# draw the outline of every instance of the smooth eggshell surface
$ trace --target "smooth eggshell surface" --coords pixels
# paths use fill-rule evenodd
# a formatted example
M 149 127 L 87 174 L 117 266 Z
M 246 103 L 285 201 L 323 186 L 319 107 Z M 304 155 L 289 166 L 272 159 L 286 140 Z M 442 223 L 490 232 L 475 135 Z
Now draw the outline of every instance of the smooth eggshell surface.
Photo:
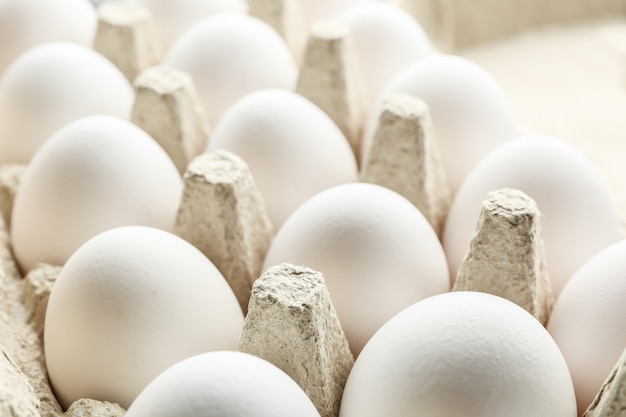
M 309 199 L 292 214 L 278 232 L 265 260 L 264 269 L 285 262 L 306 266 L 323 273 L 334 305 L 353 352 L 357 354 L 378 328 L 399 311 L 417 301 L 449 289 L 448 271 L 443 251 L 435 233 L 421 212 L 406 199 L 393 191 L 373 184 L 357 183 L 337 186 L 324 191 Z
M 202 19 L 208 16 L 219 13 L 245 13 L 247 10 L 247 2 L 243 0 L 130 0 L 146 6 L 151 12 L 155 20 L 155 24 L 161 37 L 163 44 L 168 48 L 186 30 Z
M 621 241 L 598 253 L 580 268 L 565 287 L 556 302 L 547 328 L 559 346 L 569 366 L 576 390 L 579 414 L 583 413 L 592 401 L 626 346 L 626 328 L 623 323 L 626 316 L 626 241 Z
M 251 16 L 225 13 L 208 17 L 184 32 L 172 46 L 163 64 L 190 74 L 206 111 L 209 122 L 213 125 L 234 102 L 248 93 L 265 88 L 294 89 L 297 75 L 297 67 L 286 44 L 274 29 L 262 21 Z
M 0 76 L 13 60 L 29 49 L 44 43 L 53 42 L 72 42 L 87 46 L 91 45 L 95 33 L 97 22 L 97 17 L 93 8 L 86 0 L 0 0 L 0 37 L 2 41 L 0 45 Z
M 467 251 L 479 217 L 482 202 L 490 191 L 505 188 L 511 188 L 521 190 L 535 200 L 540 212 L 548 272 L 551 279 L 553 293 L 557 296 L 574 273 L 591 257 L 620 238 L 619 223 L 612 199 L 607 187 L 597 169 L 582 153 L 563 141 L 552 137 L 537 135 L 526 135 L 502 145 L 490 153 L 474 168 L 460 188 L 450 208 L 442 239 L 448 262 L 452 280 L 456 280 L 456 273 Z
M 133 89 L 124 76 L 113 64 L 101 55 L 84 46 L 68 43 L 49 43 L 29 50 L 14 61 L 0 81 L 0 163 L 27 163 L 43 143 L 54 133 L 68 123 L 85 116 L 96 114 L 102 114 L 125 118 L 129 118 L 134 99 Z
M 363 138 L 362 152 L 363 160 L 369 151 L 382 104 L 385 98 L 393 93 L 403 93 L 412 95 L 425 101 L 429 108 L 433 122 L 435 135 L 452 193 L 454 194 L 466 176 L 479 160 L 494 148 L 517 135 L 520 129 L 509 102 L 502 89 L 486 71 L 469 60 L 460 57 L 445 55 L 437 55 L 424 58 L 406 67 L 394 76 L 383 89 L 371 114 Z
M 224 351 L 206 353 L 189 358 L 174 365 L 155 378 L 137 398 L 124 417 L 250 417 L 320 417 L 315 407 L 299 386 L 283 371 L 261 358 L 240 352 Z
M 215 266 L 191 244 L 165 231 L 139 226 L 129 226 L 110 230 L 94 237 L 77 250 L 62 269 L 52 290 L 47 308 L 45 326 L 45 357 L 51 382 L 58 399 L 65 408 L 82 397 L 118 403 L 126 409 L 143 388 L 161 372 L 178 361 L 203 352 L 237 348 L 243 324 L 243 314 L 235 297 L 227 283 Z
M 387 322 L 372 338 L 356 361 L 346 384 L 339 417 L 378 417 L 382 416 L 405 417 L 456 416 L 471 417 L 576 417 L 576 403 L 572 383 L 566 363 L 557 346 L 543 326 L 530 314 L 516 305 L 500 297 L 478 292 L 451 292 L 426 299 L 407 308 Z
M 294 93 L 282 90 L 267 89 L 252 93 L 237 101 L 225 114 L 213 130 L 207 150 L 225 149 L 238 155 L 248 164 L 263 198 L 273 224 L 278 228 L 293 211 L 308 198 L 329 187 L 358 180 L 358 171 L 355 158 L 349 144 L 342 133 L 327 115 L 307 99 Z
M 69 124 L 55 134 L 44 144 L 26 169 L 16 196 L 12 213 L 11 236 L 15 256 L 24 271 L 30 271 L 39 261 L 61 266 L 77 248 L 90 238 L 101 232 L 114 227 L 128 225 L 143 225 L 169 230 L 173 228 L 182 190 L 182 180 L 174 164 L 162 148 L 148 135 L 130 122 L 109 116 L 90 116 Z
M 365 108 L 369 111 L 383 88 L 390 78 L 406 66 L 434 53 L 434 49 L 423 29 L 412 16 L 393 4 L 381 2 L 364 2 L 350 8 L 336 17 L 339 22 L 346 25 L 349 29 L 351 39 L 354 45 L 363 79 L 367 80 L 365 92 L 366 96 Z

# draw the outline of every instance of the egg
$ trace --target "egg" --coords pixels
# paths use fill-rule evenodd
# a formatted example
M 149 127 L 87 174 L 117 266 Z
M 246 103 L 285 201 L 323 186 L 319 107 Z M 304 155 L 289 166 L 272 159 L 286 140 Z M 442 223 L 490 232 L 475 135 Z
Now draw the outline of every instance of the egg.
M 477 223 L 482 203 L 489 191 L 505 188 L 511 188 L 521 190 L 535 200 L 540 211 L 547 265 L 554 295 L 558 295 L 566 283 L 581 266 L 596 253 L 620 239 L 619 222 L 609 190 L 597 169 L 581 152 L 559 139 L 542 135 L 526 135 L 501 145 L 486 156 L 472 171 L 462 185 L 452 203 L 444 229 L 442 240 L 453 282 L 456 277 L 456 273 L 467 251 Z
M 161 230 L 142 226 L 127 226 L 106 231 L 90 239 L 73 254 L 62 269 L 51 292 L 46 312 L 44 338 L 45 356 L 49 377 L 56 396 L 64 408 L 80 398 L 89 398 L 117 403 L 126 409 L 148 383 L 168 367 L 181 360 L 207 351 L 236 349 L 243 326 L 243 314 L 233 293 L 224 278 L 213 264 L 197 249 L 179 237 Z
M 230 351 L 222 351 L 201 354 L 182 361 L 169 368 L 152 381 L 140 394 L 125 414 L 126 417 L 168 417 L 172 416 L 185 417 L 319 417 L 319 413 L 304 392 L 290 377 L 277 367 L 262 359 L 245 353 Z
M 95 11 L 87 1 L 83 0 L 0 0 L 0 37 L 3 41 L 0 45 L 0 76 L 13 60 L 26 51 L 41 44 L 51 42 L 72 42 L 87 46 L 91 45 L 96 29 L 97 19 Z
M 169 230 L 173 228 L 182 192 L 182 180 L 174 164 L 162 148 L 148 135 L 130 122 L 110 116 L 90 116 L 78 120 L 62 128 L 43 145 L 27 167 L 16 195 L 12 212 L 11 235 L 14 253 L 22 269 L 27 272 L 39 262 L 62 265 L 79 246 L 98 233 L 114 227 L 128 225 L 143 225 Z
M 204 18 L 211 15 L 219 13 L 247 13 L 247 1 L 243 0 L 131 0 L 129 1 L 141 4 L 150 10 L 155 20 L 155 24 L 157 28 L 162 41 L 166 48 L 175 42 L 178 37 L 187 29 Z
M 384 2 L 362 2 L 337 15 L 335 19 L 349 29 L 350 36 L 363 77 L 367 82 L 364 91 L 366 103 L 365 107 L 369 110 L 374 104 L 376 98 L 390 78 L 406 66 L 434 53 L 434 48 L 423 29 L 413 17 L 393 4 Z
M 277 234 L 264 261 L 264 269 L 284 262 L 307 266 L 323 274 L 333 303 L 353 353 L 358 354 L 369 339 L 386 321 L 404 308 L 424 298 L 449 290 L 448 271 L 443 251 L 435 232 L 420 211 L 402 196 L 384 187 L 365 183 L 355 183 L 335 186 L 314 196 L 299 207 L 287 220 Z
M 548 326 L 548 330 L 559 346 L 568 364 L 574 382 L 580 416 L 587 409 L 622 353 L 626 345 L 626 331 L 623 320 L 626 315 L 626 242 L 622 240 L 599 252 L 584 264 L 574 275 L 565 287 L 556 301 Z
M 340 130 L 324 112 L 304 97 L 285 90 L 265 89 L 247 95 L 236 102 L 224 115 L 213 131 L 208 146 L 209 151 L 224 149 L 239 155 L 248 165 L 264 201 L 271 221 L 277 229 L 293 211 L 308 198 L 327 188 L 338 184 L 358 181 L 358 171 L 354 155 L 348 142 Z
M 129 118 L 134 100 L 133 89 L 124 76 L 115 66 L 101 55 L 86 47 L 70 43 L 49 43 L 34 48 L 24 53 L 12 63 L 0 81 L 0 163 L 28 163 L 37 150 L 47 138 L 65 125 L 79 118 L 94 114 L 104 114 L 124 118 Z
M 489 151 L 508 140 L 518 135 L 520 128 L 506 95 L 490 74 L 476 64 L 464 58 L 448 55 L 437 55 L 422 59 L 406 67 L 391 78 L 382 91 L 369 118 L 364 134 L 361 150 L 363 160 L 367 157 L 384 99 L 393 93 L 403 93 L 412 95 L 427 103 L 432 119 L 434 132 L 445 172 L 453 195 L 469 172 Z
M 235 101 L 248 93 L 265 88 L 294 89 L 297 75 L 296 64 L 285 42 L 274 29 L 259 19 L 250 16 L 224 13 L 208 17 L 185 31 L 172 46 L 164 61 L 165 65 L 189 73 L 192 78 L 210 123 L 215 124 L 220 117 Z
M 341 404 L 340 417 L 372 417 L 384 416 L 397 417 L 420 416 L 506 417 L 576 417 L 576 402 L 572 381 L 565 361 L 553 339 L 538 321 L 522 308 L 500 297 L 478 292 L 452 292 L 431 297 L 408 307 L 390 320 L 372 337 L 356 361 L 347 381 Z

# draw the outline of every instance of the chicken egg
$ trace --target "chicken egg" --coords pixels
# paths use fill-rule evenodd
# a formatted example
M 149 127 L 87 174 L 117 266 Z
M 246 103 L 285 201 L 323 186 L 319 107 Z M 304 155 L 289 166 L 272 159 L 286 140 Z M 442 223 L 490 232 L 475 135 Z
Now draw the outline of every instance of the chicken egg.
M 421 59 L 405 68 L 391 78 L 383 89 L 371 114 L 364 133 L 361 154 L 364 161 L 369 151 L 383 101 L 392 93 L 403 93 L 412 95 L 424 101 L 428 105 L 433 123 L 435 137 L 441 154 L 441 158 L 452 193 L 455 193 L 467 174 L 479 160 L 491 150 L 506 141 L 518 135 L 520 128 L 507 98 L 502 89 L 486 71 L 474 63 L 464 58 L 448 55 L 436 55 Z
M 90 116 L 78 120 L 62 128 L 43 145 L 27 167 L 16 195 L 12 213 L 11 236 L 14 253 L 22 269 L 27 272 L 39 262 L 62 265 L 76 249 L 91 237 L 110 228 L 127 225 L 143 225 L 169 230 L 173 228 L 182 192 L 182 180 L 172 160 L 154 140 L 139 128 L 127 121 L 109 116 Z
M 86 46 L 90 46 L 96 29 L 97 19 L 95 11 L 87 1 L 83 0 L 0 0 L 0 61 L 0 76 L 13 60 L 26 51 L 41 44 L 51 42 L 74 42 Z
M 155 20 L 155 24 L 161 37 L 162 42 L 166 48 L 173 44 L 180 35 L 186 30 L 204 18 L 211 15 L 219 13 L 247 13 L 247 2 L 243 0 L 131 0 L 130 1 L 144 5 L 150 10 Z
M 355 183 L 335 186 L 312 197 L 298 208 L 287 220 L 277 234 L 264 261 L 264 270 L 284 262 L 306 266 L 323 273 L 332 300 L 353 353 L 358 354 L 367 341 L 385 322 L 402 309 L 421 299 L 449 290 L 448 271 L 443 251 L 436 234 L 422 213 L 411 203 L 399 194 L 378 185 L 363 183 Z
M 213 125 L 234 102 L 246 94 L 264 88 L 278 88 L 290 90 L 294 88 L 297 75 L 297 68 L 290 51 L 284 41 L 274 29 L 259 19 L 245 15 L 223 13 L 206 18 L 183 33 L 173 45 L 164 61 L 165 65 L 189 73 L 192 78 L 208 117 L 209 122 Z
M 434 53 L 434 48 L 421 26 L 407 13 L 393 4 L 382 2 L 364 2 L 350 8 L 337 16 L 336 20 L 348 27 L 362 75 L 367 82 L 364 92 L 366 101 L 365 108 L 369 111 L 380 92 L 390 78 L 406 66 Z
M 44 338 L 45 358 L 51 383 L 58 400 L 64 408 L 80 398 L 89 398 L 117 403 L 126 409 L 149 382 L 174 363 L 197 354 L 214 350 L 233 350 L 237 348 L 243 325 L 243 315 L 235 296 L 219 271 L 199 250 L 179 237 L 162 230 L 138 226 L 127 226 L 106 231 L 90 239 L 73 254 L 62 269 L 51 292 L 46 313 Z
M 551 280 L 553 294 L 557 296 L 570 278 L 584 263 L 599 251 L 619 240 L 620 236 L 619 222 L 609 190 L 597 169 L 583 154 L 562 140 L 543 135 L 525 135 L 501 145 L 488 154 L 470 173 L 453 200 L 444 229 L 442 240 L 453 282 L 467 251 L 477 223 L 482 203 L 489 191 L 505 188 L 519 189 L 535 200 L 540 212 L 548 272 Z
M 444 416 L 483 417 L 576 417 L 576 402 L 572 381 L 565 361 L 556 344 L 545 329 L 532 315 L 512 302 L 493 295 L 477 292 L 451 292 L 427 298 L 405 309 L 390 320 L 372 337 L 359 356 L 349 376 L 342 398 L 340 417 L 415 417 Z
M 124 76 L 114 65 L 101 55 L 87 47 L 70 43 L 47 43 L 25 52 L 11 64 L 0 81 L 0 163 L 28 163 L 37 150 L 52 134 L 65 125 L 81 117 L 96 114 L 102 114 L 125 118 L 129 118 L 134 99 L 133 89 Z
M 568 364 L 574 382 L 580 416 L 586 410 L 596 395 L 626 346 L 626 329 L 623 321 L 626 315 L 626 241 L 622 240 L 599 252 L 584 264 L 574 275 L 564 288 L 556 302 L 548 324 L 548 329 L 559 346 Z
M 202 354 L 184 360 L 167 369 L 150 383 L 141 393 L 128 410 L 125 417 L 248 417 L 320 417 L 314 405 L 294 380 L 274 365 L 258 357 L 244 353 L 231 351 L 221 351 Z
M 340 130 L 324 112 L 304 97 L 286 90 L 266 89 L 246 95 L 235 103 L 224 115 L 213 131 L 207 149 L 211 151 L 222 149 L 235 153 L 248 164 L 264 201 L 271 221 L 277 229 L 293 211 L 308 198 L 327 188 L 338 184 L 358 181 L 358 172 L 355 158 L 348 142 Z

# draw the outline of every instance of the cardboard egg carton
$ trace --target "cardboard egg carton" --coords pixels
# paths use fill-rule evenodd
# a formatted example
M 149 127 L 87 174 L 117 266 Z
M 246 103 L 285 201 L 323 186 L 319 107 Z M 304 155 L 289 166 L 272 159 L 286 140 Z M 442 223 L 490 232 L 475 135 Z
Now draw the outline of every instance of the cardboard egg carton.
M 298 381 L 324 417 L 336 417 L 342 390 L 353 360 L 320 273 L 306 268 L 282 265 L 270 269 L 259 279 L 263 257 L 275 233 L 249 171 L 244 161 L 226 151 L 201 155 L 210 131 L 189 76 L 166 68 L 153 66 L 160 58 L 149 15 L 139 8 L 112 4 L 101 9 L 96 48 L 115 62 L 134 83 L 137 95 L 132 120 L 150 133 L 166 150 L 184 175 L 185 189 L 176 224 L 177 233 L 194 244 L 214 262 L 231 285 L 244 311 L 248 311 L 240 349 L 270 360 Z M 0 414 L 13 417 L 122 416 L 125 412 L 117 405 L 90 399 L 79 400 L 64 412 L 56 400 L 47 379 L 42 346 L 45 305 L 60 267 L 42 264 L 23 278 L 10 250 L 10 210 L 24 166 L 4 166 L 0 171 L 0 336 Z M 474 290 L 494 293 L 516 302 L 545 324 L 553 303 L 541 242 L 541 228 L 536 206 L 530 198 L 515 190 L 499 190 L 489 196 L 477 221 L 477 231 L 453 290 Z M 399 94 L 388 99 L 383 108 L 370 152 L 362 162 L 362 181 L 380 184 L 399 192 L 419 208 L 439 233 L 451 201 L 425 102 Z M 399 0 L 398 4 L 418 17 L 431 36 L 447 48 L 457 48 L 502 38 L 543 24 L 566 23 L 626 13 L 624 0 L 480 0 Z M 326 24 L 315 27 L 308 43 L 298 39 L 286 39 L 301 55 L 302 69 L 297 91 L 314 101 L 334 119 L 355 146 L 363 116 L 356 97 L 360 81 L 353 79 L 349 51 L 345 46 L 346 31 Z M 589 417 L 607 417 L 626 404 L 622 387 L 626 380 L 623 356 L 585 415 Z M 292 0 L 250 0 L 251 12 L 265 19 L 287 38 L 294 32 L 290 21 L 298 12 Z M 497 236 L 498 243 L 516 239 L 515 245 L 501 265 L 486 264 L 484 257 L 490 241 L 483 236 Z M 520 285 L 490 279 L 495 274 L 504 274 L 511 265 L 523 265 L 529 273 Z M 284 358 L 280 344 L 285 331 L 290 338 L 290 358 Z M 240 237 L 216 247 L 213 237 L 228 234 Z M 308 326 L 289 325 L 294 309 L 301 312 L 297 319 Z M 320 78 L 328 81 L 326 88 L 312 88 Z M 305 277 L 305 285 L 300 288 L 291 276 Z M 302 368 L 312 370 L 306 379 L 297 374 Z M 397 173 L 411 171 L 414 182 Z M 302 337 L 304 332 L 325 335 L 314 338 Z M 276 302 L 267 303 L 267 293 L 279 298 Z M 412 130 L 420 133 L 415 135 L 398 134 Z M 328 354 L 329 346 L 343 346 Z M 295 286 L 285 294 L 284 287 Z M 324 357 L 322 362 L 310 359 Z

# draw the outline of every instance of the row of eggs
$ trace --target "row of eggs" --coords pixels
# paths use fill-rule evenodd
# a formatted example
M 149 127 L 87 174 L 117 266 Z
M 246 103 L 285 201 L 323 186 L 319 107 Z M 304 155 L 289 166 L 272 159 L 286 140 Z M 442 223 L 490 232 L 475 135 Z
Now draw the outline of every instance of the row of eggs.
M 547 330 L 530 314 L 513 303 L 496 296 L 474 292 L 442 292 L 438 295 L 425 295 L 422 301 L 391 305 L 396 278 L 413 279 L 404 287 L 405 293 L 428 282 L 424 267 L 405 278 L 388 271 L 375 277 L 328 273 L 324 274 L 343 327 L 373 326 L 383 313 L 392 315 L 372 335 L 358 356 L 347 383 L 341 406 L 341 416 L 429 415 L 434 411 L 478 416 L 517 415 L 576 416 L 576 404 L 584 410 L 598 390 L 623 348 L 622 326 L 616 318 L 623 313 L 625 242 L 616 243 L 595 256 L 574 276 L 558 299 Z M 253 367 L 229 378 L 202 369 L 218 365 L 239 369 L 241 359 L 238 355 L 228 356 L 233 364 L 218 355 L 205 354 L 195 358 L 196 366 L 185 365 L 185 359 L 208 351 L 237 350 L 244 318 L 236 299 L 222 276 L 208 259 L 186 241 L 162 230 L 129 225 L 103 232 L 82 245 L 64 265 L 50 296 L 45 325 L 45 354 L 50 378 L 58 398 L 65 407 L 83 397 L 117 402 L 129 408 L 129 415 L 148 416 L 156 409 L 178 409 L 182 415 L 200 415 L 211 404 L 226 400 L 230 415 L 244 415 L 239 406 L 259 407 L 257 395 L 266 401 L 261 408 L 269 413 L 273 402 L 294 390 L 274 386 L 276 379 L 285 379 L 278 370 L 259 374 Z M 270 392 L 249 389 L 240 379 L 271 387 Z M 353 283 L 349 298 L 333 289 Z M 349 186 L 341 186 L 325 191 L 351 194 Z M 308 401 L 296 405 L 306 415 Z M 390 191 L 366 183 L 382 194 Z M 344 246 L 338 256 L 353 248 Z
M 362 184 L 328 187 L 358 180 L 357 161 L 339 130 L 322 111 L 304 98 L 286 91 L 262 89 L 251 94 L 207 94 L 203 100 L 214 126 L 208 150 L 227 149 L 241 155 L 250 166 L 271 217 L 279 231 L 266 260 L 266 267 L 284 261 L 308 265 L 323 272 L 354 353 L 359 353 L 373 334 L 395 314 L 419 299 L 447 291 L 467 249 L 484 195 L 491 189 L 506 187 L 520 188 L 536 199 L 542 212 L 547 255 L 555 295 L 561 294 L 549 327 L 570 367 L 582 413 L 623 348 L 614 317 L 619 317 L 619 245 L 597 256 L 566 285 L 571 276 L 592 256 L 620 238 L 610 198 L 597 172 L 583 156 L 559 140 L 531 135 L 501 143 L 520 131 L 501 91 L 483 70 L 457 57 L 432 56 L 411 64 L 388 80 L 380 96 L 396 90 L 419 96 L 429 104 L 451 186 L 456 195 L 441 244 L 419 211 L 392 191 Z M 12 227 L 12 240 L 18 261 L 25 272 L 41 261 L 63 265 L 85 241 L 102 231 L 122 224 L 144 224 L 170 230 L 183 186 L 179 175 L 162 150 L 145 134 L 124 120 L 103 116 L 81 117 L 98 112 L 126 118 L 133 101 L 132 89 L 112 65 L 89 49 L 67 44 L 47 44 L 25 53 L 8 68 L 0 82 L 1 128 L 3 163 L 31 161 L 16 199 Z M 113 380 L 102 391 L 124 388 L 113 364 L 119 363 L 123 372 L 136 367 L 139 355 L 158 358 L 122 396 L 110 398 L 127 406 L 147 380 L 172 360 L 169 343 L 181 341 L 185 336 L 173 336 L 166 342 L 154 340 L 148 325 L 165 326 L 162 298 L 151 306 L 141 304 L 145 282 L 131 279 L 110 297 L 121 296 L 122 302 L 99 304 L 88 297 L 71 296 L 63 303 L 62 284 L 54 289 L 49 313 L 59 304 L 60 325 L 51 317 L 46 325 L 47 356 L 57 345 L 58 364 L 48 357 L 51 378 L 61 400 L 68 406 L 73 394 L 63 388 L 63 381 L 82 381 L 78 386 L 91 387 L 82 377 L 101 382 L 109 371 Z M 241 73 L 226 67 L 227 58 L 204 55 L 197 51 L 230 51 L 218 47 L 226 39 L 245 33 L 265 46 L 276 45 L 268 73 L 281 75 L 286 84 L 255 86 L 251 89 L 292 86 L 297 72 L 282 41 L 265 24 L 245 16 L 220 15 L 202 22 L 175 41 L 164 62 L 192 73 L 200 94 L 224 83 L 234 90 L 238 86 L 222 81 L 221 74 Z M 441 352 L 441 343 L 458 338 L 449 350 L 462 348 L 471 360 L 469 344 L 489 341 L 474 331 L 437 332 L 447 327 L 442 325 L 421 335 Z M 72 274 L 69 260 L 59 283 L 76 281 L 99 296 L 102 292 L 103 272 Z M 78 335 L 64 333 L 81 325 L 66 321 L 88 316 L 94 314 L 84 332 L 96 332 L 88 349 L 72 351 L 67 347 Z M 130 248 L 112 270 L 133 271 L 118 278 L 143 276 L 136 271 L 156 263 L 137 256 L 137 266 L 128 265 Z M 455 404 L 431 391 L 451 383 L 434 378 L 442 385 L 433 384 L 415 404 Z M 363 392 L 350 383 L 346 398 L 357 398 L 362 407 L 355 415 L 378 407 L 365 400 L 378 397 Z M 460 378 L 452 367 L 447 370 L 461 380 L 457 392 L 446 395 L 480 401 L 481 396 L 461 390 L 474 382 L 472 373 Z M 571 415 L 571 399 L 566 392 L 557 402 L 567 411 L 539 411 L 535 414 Z M 119 322 L 107 323 L 105 316 L 126 320 L 134 312 L 139 326 L 119 329 Z M 64 109 L 69 99 L 86 97 L 94 91 L 93 103 L 112 107 L 89 108 L 88 99 Z M 437 297 L 430 303 L 443 311 L 462 302 Z M 129 352 L 120 340 L 135 343 L 141 340 L 150 345 L 142 352 Z M 106 348 L 110 342 L 109 360 L 94 361 L 95 347 Z M 542 356 L 533 343 L 521 349 L 528 359 Z M 437 367 L 445 358 L 436 359 L 421 348 L 423 362 Z M 241 325 L 240 313 L 219 313 L 233 323 L 231 330 Z M 383 370 L 389 367 L 385 360 L 403 357 L 390 352 L 375 361 Z M 371 141 L 376 117 L 370 117 L 363 143 Z M 28 140 L 29 135 L 40 141 L 62 126 L 42 147 Z M 200 315 L 203 327 L 210 321 L 222 333 L 229 334 L 219 324 Z M 357 362 L 356 370 L 366 367 L 367 348 Z M 256 42 L 237 57 L 256 55 Z M 382 342 L 388 348 L 401 345 L 415 351 L 410 343 Z M 173 293 L 169 302 L 185 298 L 167 287 L 162 294 Z M 76 395 L 98 397 L 95 387 Z M 525 412 L 531 402 L 517 397 L 526 406 L 509 406 Z M 136 248 L 146 248 L 138 238 L 127 239 Z M 63 123 L 47 122 L 57 110 Z M 103 264 L 99 254 L 84 267 Z M 443 370 L 431 368 L 424 373 L 444 376 Z M 509 378 L 521 375 L 497 366 Z M 359 377 L 364 381 L 384 381 L 384 377 Z M 217 39 L 214 48 L 199 47 L 209 41 Z M 592 267 L 599 257 L 609 266 Z M 57 82 L 50 74 L 77 82 Z M 218 74 L 203 82 L 202 73 Z M 503 304 L 480 299 L 476 304 Z M 567 392 L 568 383 L 553 383 Z M 547 369 L 559 368 L 557 357 Z M 12 151 L 12 146 L 26 146 L 26 150 Z M 82 355 L 89 362 L 76 366 Z M 605 284 L 596 276 L 601 269 Z M 98 367 L 88 374 L 89 363 Z

